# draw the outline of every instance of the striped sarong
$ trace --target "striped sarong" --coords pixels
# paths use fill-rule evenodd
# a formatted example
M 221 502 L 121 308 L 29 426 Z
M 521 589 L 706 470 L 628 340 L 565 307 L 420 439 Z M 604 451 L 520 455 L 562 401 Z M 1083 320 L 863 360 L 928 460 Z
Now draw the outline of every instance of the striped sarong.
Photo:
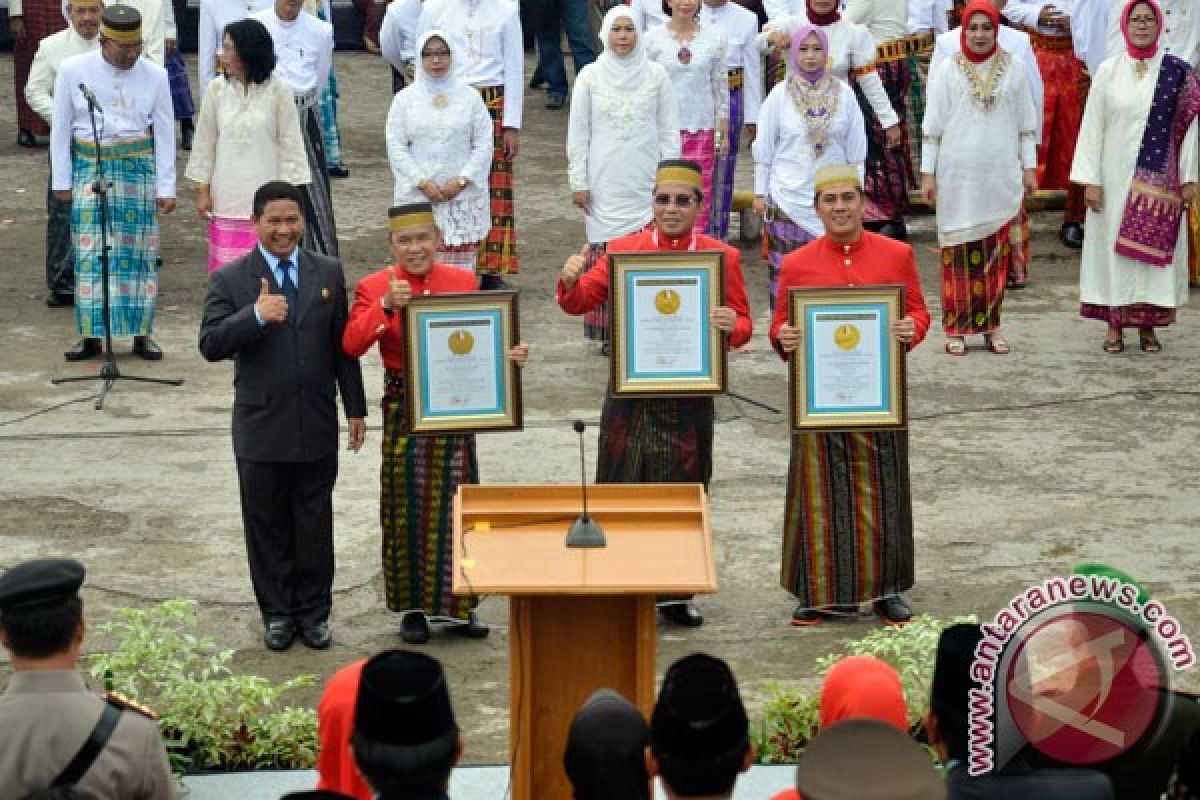
M 25 28 L 24 39 L 12 42 L 14 84 L 18 127 L 37 135 L 48 135 L 50 130 L 48 125 L 28 104 L 25 98 L 25 89 L 34 57 L 42 39 L 67 27 L 62 7 L 57 0 L 27 0 L 23 5 L 23 17 Z
M 768 197 L 764 218 L 764 239 L 767 253 L 768 275 L 769 307 L 773 313 L 775 306 L 782 260 L 789 253 L 818 238 L 795 222 Z
M 514 186 L 515 182 L 514 162 L 505 155 L 503 141 L 503 119 L 504 91 L 503 86 L 478 88 L 493 121 L 494 149 L 489 184 L 492 224 L 486 239 L 482 242 L 478 268 L 479 274 L 516 274 L 518 270 L 517 240 L 515 226 Z
M 167 71 L 175 120 L 190 119 L 195 116 L 195 108 L 185 63 L 177 46 L 174 50 L 165 54 L 165 61 L 164 65 Z
M 906 431 L 796 434 L 792 439 L 783 535 L 781 585 L 808 608 L 861 603 L 900 593 L 914 585 L 912 518 Z
M 708 229 L 715 163 L 715 130 L 703 130 L 694 132 L 681 130 L 681 158 L 695 162 L 701 167 L 703 188 L 703 197 L 701 207 L 695 219 L 694 232 L 703 233 Z
M 304 201 L 305 226 L 303 243 L 305 248 L 324 255 L 337 257 L 339 248 L 332 199 L 330 180 L 327 171 L 322 132 L 314 104 L 306 98 L 297 98 L 297 109 L 312 181 L 298 187 Z
M 437 251 L 436 257 L 438 262 L 468 271 L 475 274 L 479 256 L 479 241 L 457 245 L 447 245 L 443 243 Z
M 603 343 L 609 340 L 609 305 L 605 303 L 585 313 L 583 319 L 584 335 L 587 340 Z M 589 243 L 588 253 L 584 266 L 584 273 L 593 268 L 606 251 L 607 242 Z
M 385 391 L 382 403 L 384 422 L 382 451 L 380 516 L 382 531 L 382 558 L 387 608 L 398 613 L 419 609 L 428 616 L 464 620 L 477 603 L 477 598 L 452 596 L 452 504 L 459 485 L 479 483 L 474 436 L 406 436 L 404 385 L 403 373 L 389 370 L 385 375 Z
M 603 408 L 600 428 L 596 483 L 640 483 L 673 482 L 703 483 L 707 487 L 711 477 L 714 405 L 711 397 L 689 398 L 618 398 L 608 394 Z
M 210 216 L 208 224 L 208 259 L 207 270 L 210 274 L 252 250 L 258 241 L 257 231 L 252 221 L 220 217 Z
M 742 68 L 729 71 L 729 115 L 728 150 L 725 156 L 718 157 L 715 196 L 713 203 L 713 218 L 708 230 L 709 234 L 724 241 L 728 238 L 736 169 L 737 158 L 744 119 L 743 101 L 744 89 Z
M 109 252 L 109 293 L 111 332 L 113 336 L 147 335 L 152 332 L 158 288 L 157 269 L 159 238 L 156 203 L 156 177 L 153 139 L 148 137 L 101 147 L 105 176 L 111 187 L 108 194 Z M 71 211 L 72 242 L 74 247 L 76 283 L 75 310 L 78 333 L 85 337 L 103 337 L 106 327 L 103 312 L 102 246 L 100 204 L 91 187 L 98 177 L 95 145 L 75 140 L 72 149 L 73 200 Z
M 341 139 L 337 107 L 338 91 L 335 73 L 331 63 L 328 81 L 319 98 L 318 108 L 326 161 L 326 166 L 330 169 L 343 167 Z M 317 15 L 322 21 L 331 22 L 326 19 L 323 3 L 318 6 Z
M 866 196 L 865 219 L 869 221 L 900 220 L 907 208 L 908 189 L 916 184 L 910 153 L 905 107 L 905 98 L 910 86 L 910 69 L 907 60 L 876 63 L 875 70 L 882 82 L 892 106 L 897 112 L 903 136 L 902 147 L 888 148 L 886 144 L 886 133 L 853 75 L 851 81 L 866 123 L 868 146 L 865 168 L 864 192 Z
M 1126 306 L 1107 306 L 1095 304 L 1081 303 L 1080 317 L 1104 321 L 1111 327 L 1130 328 L 1144 328 L 1165 327 L 1176 322 L 1176 309 L 1144 303 L 1140 303 Z
M 1003 299 L 1011 253 L 1009 238 L 1010 223 L 986 238 L 951 247 L 941 248 L 943 327 L 946 334 L 952 336 L 990 333 L 999 327 Z
M 905 96 L 906 103 L 903 115 L 907 122 L 907 132 L 909 147 L 910 167 L 914 177 L 920 174 L 920 150 L 923 138 L 922 129 L 925 105 L 925 87 L 927 83 L 930 64 L 930 53 L 911 55 L 908 59 L 910 78 L 909 89 Z

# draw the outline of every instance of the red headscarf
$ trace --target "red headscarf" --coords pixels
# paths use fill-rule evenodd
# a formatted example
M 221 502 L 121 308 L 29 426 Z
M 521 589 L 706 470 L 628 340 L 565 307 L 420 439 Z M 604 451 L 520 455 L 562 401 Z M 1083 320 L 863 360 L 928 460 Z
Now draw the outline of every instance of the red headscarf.
M 841 17 L 837 3 L 834 4 L 833 10 L 827 13 L 818 13 L 813 9 L 811 0 L 806 0 L 806 14 L 809 21 L 812 25 L 824 26 L 832 24 L 838 21 Z
M 1153 57 L 1157 52 L 1157 41 L 1162 32 L 1163 22 L 1163 14 L 1155 0 L 1131 0 L 1125 5 L 1120 18 L 1120 25 L 1128 54 L 1135 59 L 1147 59 Z M 1129 19 L 1135 6 L 1143 3 L 1147 4 L 1155 15 L 1158 34 L 1153 42 L 1145 48 L 1136 47 L 1130 39 L 1129 26 Z
M 962 22 L 960 29 L 960 48 L 965 58 L 972 63 L 979 64 L 991 57 L 997 51 L 1000 20 L 1000 15 L 997 9 L 987 0 L 971 0 L 965 7 L 961 15 Z M 984 14 L 992 23 L 996 35 L 991 49 L 985 54 L 976 54 L 967 45 L 967 30 L 973 16 L 980 13 Z

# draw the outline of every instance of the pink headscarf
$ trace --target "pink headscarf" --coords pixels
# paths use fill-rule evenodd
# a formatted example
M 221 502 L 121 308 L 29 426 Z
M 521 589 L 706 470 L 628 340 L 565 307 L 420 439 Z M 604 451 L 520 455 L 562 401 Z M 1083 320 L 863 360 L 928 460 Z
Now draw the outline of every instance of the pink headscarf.
M 1163 24 L 1163 13 L 1155 0 L 1129 0 L 1123 9 L 1120 19 L 1120 25 L 1128 54 L 1135 59 L 1150 59 L 1157 53 L 1157 41 L 1161 36 Z M 1155 15 L 1158 32 L 1155 41 L 1145 48 L 1139 48 L 1131 42 L 1129 28 L 1129 19 L 1135 6 L 1143 3 L 1147 4 Z
M 811 24 L 805 24 L 792 34 L 789 55 L 794 72 L 810 83 L 815 83 L 826 75 L 829 51 L 828 36 L 821 27 Z M 826 61 L 816 70 L 810 72 L 801 68 L 798 61 L 799 46 L 812 35 L 816 35 L 826 54 Z

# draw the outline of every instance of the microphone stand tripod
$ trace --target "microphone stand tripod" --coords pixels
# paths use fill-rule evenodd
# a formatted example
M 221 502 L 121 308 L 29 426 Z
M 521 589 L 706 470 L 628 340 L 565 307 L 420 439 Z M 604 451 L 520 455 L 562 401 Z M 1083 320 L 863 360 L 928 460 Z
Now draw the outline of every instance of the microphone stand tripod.
M 90 381 L 104 381 L 94 405 L 95 410 L 102 410 L 107 394 L 118 380 L 126 380 L 138 382 L 176 386 L 182 385 L 183 379 L 162 379 L 122 374 L 117 367 L 112 347 L 109 275 L 110 271 L 109 254 L 111 248 L 109 237 L 108 188 L 96 116 L 99 110 L 89 96 L 87 99 L 95 149 L 95 156 L 97 167 L 97 178 L 92 185 L 93 192 L 98 198 L 101 249 L 99 258 L 101 266 L 102 288 L 102 304 L 105 334 L 100 370 L 97 374 L 65 377 L 52 379 L 51 384 L 57 384 Z

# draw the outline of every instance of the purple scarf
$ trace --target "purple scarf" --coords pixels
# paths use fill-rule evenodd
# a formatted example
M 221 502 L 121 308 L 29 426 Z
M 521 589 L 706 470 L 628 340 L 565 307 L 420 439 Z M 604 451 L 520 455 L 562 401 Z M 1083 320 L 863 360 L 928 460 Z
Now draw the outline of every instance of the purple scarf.
M 1191 123 L 1200 113 L 1200 80 L 1187 62 L 1166 54 L 1162 60 L 1151 109 L 1141 144 L 1115 247 L 1118 254 L 1155 266 L 1165 266 L 1172 263 L 1180 229 L 1183 211 L 1178 170 L 1178 162 L 1182 141 Z

